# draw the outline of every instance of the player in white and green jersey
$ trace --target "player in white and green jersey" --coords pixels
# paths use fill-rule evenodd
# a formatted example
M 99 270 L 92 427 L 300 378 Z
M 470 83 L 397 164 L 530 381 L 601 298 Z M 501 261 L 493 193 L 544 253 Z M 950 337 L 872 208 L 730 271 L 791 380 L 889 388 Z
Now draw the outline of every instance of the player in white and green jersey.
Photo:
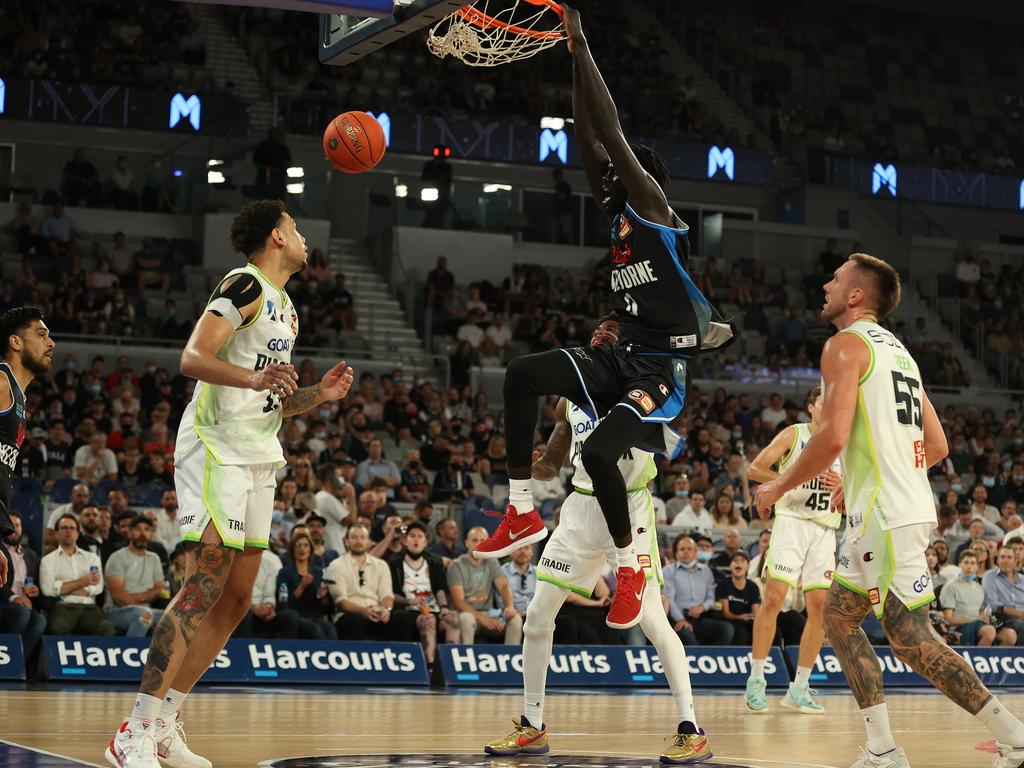
M 542 456 L 535 451 L 532 476 L 541 481 L 554 478 L 568 457 L 574 466 L 573 489 L 561 507 L 558 525 L 547 542 L 537 567 L 537 588 L 528 610 L 523 647 L 524 711 L 513 732 L 484 746 L 487 754 L 508 756 L 548 753 L 549 747 L 543 712 L 547 671 L 551 656 L 555 619 L 570 593 L 594 606 L 602 604 L 590 596 L 605 569 L 616 564 L 615 545 L 594 493 L 594 485 L 582 462 L 583 445 L 599 423 L 578 406 L 561 397 L 555 409 L 559 417 Z M 678 635 L 674 632 L 661 602 L 660 589 L 663 581 L 652 497 L 646 485 L 658 474 L 652 453 L 633 447 L 620 457 L 617 466 L 626 486 L 633 544 L 648 582 L 657 587 L 643 591 L 640 627 L 657 651 L 676 704 L 678 719 L 677 732 L 661 754 L 661 762 L 694 765 L 713 757 L 706 733 L 697 727 L 685 650 Z M 618 342 L 618 322 L 605 318 L 591 337 L 590 348 Z M 665 424 L 662 439 L 667 453 L 677 452 L 677 435 Z
M 306 243 L 281 201 L 258 201 L 243 207 L 231 225 L 231 244 L 248 262 L 224 277 L 211 297 L 181 355 L 181 372 L 199 381 L 181 421 L 176 442 L 175 477 L 182 537 L 189 549 L 185 582 L 155 628 L 134 710 L 111 739 L 104 757 L 119 768 L 210 768 L 210 762 L 190 752 L 181 734 L 177 713 L 189 691 L 214 660 L 247 610 L 253 585 L 270 532 L 276 471 L 285 462 L 277 435 L 284 417 L 301 413 L 321 403 L 345 397 L 353 381 L 352 371 L 343 361 L 325 373 L 319 384 L 299 389 L 290 357 L 298 331 L 298 317 L 284 287 L 291 276 L 306 267 Z
M 823 608 L 836 564 L 836 531 L 843 517 L 832 505 L 833 491 L 841 485 L 838 457 L 829 469 L 782 496 L 775 505 L 771 540 L 766 558 L 765 585 L 762 607 L 754 620 L 751 670 L 744 697 L 748 711 L 759 714 L 769 712 L 764 672 L 766 660 L 775 636 L 777 618 L 790 589 L 801 588 L 805 594 L 807 623 L 802 634 L 796 677 L 781 702 L 784 707 L 807 714 L 822 714 L 825 708 L 813 698 L 809 682 L 812 668 L 824 641 Z M 798 459 L 820 422 L 822 402 L 821 387 L 815 387 L 807 396 L 805 405 L 811 417 L 811 424 L 799 423 L 784 428 L 748 467 L 748 478 L 757 482 L 768 482 L 779 476 L 771 467 L 778 463 L 780 473 Z M 760 516 L 768 518 L 767 509 Z
M 895 268 L 871 255 L 854 253 L 826 286 L 822 317 L 840 330 L 824 347 L 821 362 L 824 397 L 821 422 L 799 457 L 776 479 L 758 487 L 755 498 L 759 511 L 772 507 L 784 494 L 824 472 L 839 454 L 842 463 L 843 493 L 849 529 L 824 609 L 825 629 L 863 714 L 869 740 L 851 768 L 909 768 L 906 752 L 895 745 L 884 698 L 882 671 L 860 622 L 874 609 L 895 655 L 992 731 L 998 745 L 993 768 L 1019 768 L 1024 762 L 1024 726 L 983 685 L 970 665 L 933 632 L 928 615 L 933 590 L 924 552 L 937 520 L 926 471 L 949 453 L 946 438 L 935 411 L 924 390 L 918 366 L 901 341 L 879 324 L 899 304 L 900 280 Z M 966 765 L 971 759 L 965 749 L 961 762 Z

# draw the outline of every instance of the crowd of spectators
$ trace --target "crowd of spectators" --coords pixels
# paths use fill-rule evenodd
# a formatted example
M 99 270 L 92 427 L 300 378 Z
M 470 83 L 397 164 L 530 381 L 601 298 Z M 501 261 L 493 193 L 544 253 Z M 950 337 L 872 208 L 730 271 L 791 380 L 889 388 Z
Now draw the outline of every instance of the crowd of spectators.
M 45 0 L 28 8 L 22 4 L 6 1 L 0 4 L 5 22 L 0 28 L 0 68 L 7 75 L 64 81 L 107 82 L 138 84 L 172 83 L 198 71 L 206 62 L 206 34 L 186 5 L 133 3 L 122 0 L 84 0 L 75 4 L 73 11 L 63 4 Z M 81 40 L 92 41 L 86 48 L 79 44 Z
M 518 641 L 536 581 L 535 563 L 541 549 L 524 548 L 502 566 L 472 557 L 505 501 L 507 465 L 500 408 L 466 386 L 439 391 L 430 382 L 397 369 L 379 376 L 363 373 L 347 398 L 285 421 L 281 434 L 287 465 L 279 473 L 271 536 L 253 594 L 252 609 L 238 630 L 241 635 L 312 638 L 420 640 L 432 662 L 438 642 Z M 186 554 L 178 539 L 173 474 L 174 430 L 195 383 L 148 360 L 139 370 L 122 357 L 111 366 L 99 355 L 81 369 L 70 356 L 27 392 L 28 438 L 21 454 L 14 505 L 44 538 L 15 535 L 8 540 L 15 554 L 14 583 L 0 599 L 0 622 L 23 635 L 30 653 L 42 632 L 145 635 L 182 582 Z M 707 392 L 694 387 L 686 411 L 687 445 L 675 461 L 662 461 L 658 478 L 651 483 L 666 568 L 665 606 L 675 627 L 689 642 L 745 644 L 759 606 L 761 572 L 772 523 L 753 515 L 747 464 L 778 430 L 806 417 L 798 404 L 781 393 Z M 1015 511 L 1024 498 L 1024 427 L 1015 413 L 948 406 L 939 411 L 951 445 L 950 456 L 931 471 L 939 515 L 934 541 L 936 584 L 975 558 L 996 632 L 977 627 L 977 642 L 1008 642 L 1023 636 L 1009 620 L 1024 617 L 1024 590 L 1016 590 L 1024 545 L 1024 524 Z M 556 628 L 556 642 L 644 642 L 636 632 L 610 632 L 602 620 L 616 581 L 609 570 L 591 598 L 572 597 Z M 974 615 L 976 596 L 953 591 L 935 612 L 936 624 L 962 641 L 974 636 L 957 621 Z M 572 482 L 566 467 L 556 481 L 535 484 L 535 501 L 553 525 Z M 780 623 L 780 640 L 797 642 L 802 624 L 802 595 L 794 589 Z M 542 408 L 537 437 L 545 440 L 557 418 L 550 398 Z M 299 361 L 300 384 L 316 380 L 313 362 Z
M 988 259 L 977 260 L 969 252 L 958 262 L 955 273 L 955 283 L 947 278 L 940 285 L 940 292 L 955 297 L 959 303 L 961 337 L 968 348 L 975 348 L 979 338 L 984 340 L 979 352 L 981 360 L 992 374 L 1002 381 L 1005 372 L 1005 386 L 1016 389 L 1024 387 L 1024 287 L 1024 268 L 1008 263 L 1003 264 L 997 274 Z

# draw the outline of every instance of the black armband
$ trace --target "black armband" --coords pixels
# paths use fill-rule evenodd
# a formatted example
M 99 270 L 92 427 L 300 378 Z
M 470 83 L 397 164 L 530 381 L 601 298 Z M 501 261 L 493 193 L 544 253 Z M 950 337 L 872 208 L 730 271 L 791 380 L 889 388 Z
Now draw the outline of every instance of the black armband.
M 251 274 L 245 273 L 237 273 L 228 276 L 220 283 L 214 292 L 208 305 L 207 310 L 218 316 L 224 317 L 230 321 L 236 330 L 245 320 L 241 313 L 243 309 L 259 299 L 262 294 L 262 287 L 258 278 Z

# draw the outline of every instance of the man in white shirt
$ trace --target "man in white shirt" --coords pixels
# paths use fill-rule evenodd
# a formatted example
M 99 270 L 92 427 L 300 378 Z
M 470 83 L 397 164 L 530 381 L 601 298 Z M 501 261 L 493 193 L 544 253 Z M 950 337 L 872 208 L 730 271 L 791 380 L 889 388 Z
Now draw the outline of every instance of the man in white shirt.
M 467 341 L 476 350 L 483 341 L 485 334 L 483 330 L 479 327 L 481 316 L 479 310 L 473 310 L 468 313 L 465 323 L 458 328 L 456 336 L 458 341 Z
M 168 489 L 163 492 L 161 502 L 161 511 L 156 513 L 157 523 L 154 538 L 163 545 L 168 552 L 172 551 L 177 545 L 180 539 L 178 516 L 178 504 L 176 490 Z
M 79 523 L 73 515 L 68 514 L 60 517 L 56 522 L 58 548 L 43 558 L 40 567 L 41 590 L 46 597 L 60 598 L 50 612 L 48 623 L 48 633 L 64 635 L 73 634 L 111 636 L 116 635 L 116 628 L 96 602 L 96 598 L 104 589 L 100 558 L 77 547 L 76 542 L 79 535 Z
M 762 410 L 761 415 L 762 420 L 767 429 L 774 431 L 777 425 L 785 420 L 787 416 L 784 406 L 782 395 L 773 392 L 770 397 L 770 404 Z
M 88 445 L 83 445 L 75 452 L 74 465 L 74 477 L 88 484 L 95 485 L 105 479 L 116 480 L 118 471 L 116 458 L 113 452 L 106 447 L 107 437 L 105 433 L 98 431 L 91 436 Z
M 485 336 L 504 352 L 508 352 L 511 345 L 512 335 L 512 331 L 506 323 L 504 315 L 500 312 L 496 312 L 494 316 L 493 322 L 488 328 Z
M 956 269 L 956 279 L 964 288 L 976 284 L 980 279 L 980 269 L 974 259 L 973 255 L 969 255 L 965 260 L 958 262 Z
M 341 476 L 337 467 L 332 464 L 325 464 L 319 468 L 320 489 L 315 496 L 318 514 L 326 519 L 325 534 L 326 547 L 340 553 L 345 552 L 345 538 L 348 526 L 355 522 L 357 511 L 354 487 Z
M 714 519 L 704 506 L 705 497 L 702 491 L 692 491 L 689 496 L 690 504 L 674 517 L 671 522 L 671 527 L 681 527 L 691 531 L 695 531 L 709 536 L 714 528 Z
M 55 529 L 57 521 L 62 515 L 71 514 L 78 520 L 83 509 L 89 505 L 90 499 L 90 489 L 85 483 L 80 483 L 73 486 L 70 496 L 69 502 L 60 505 L 52 510 L 46 522 L 46 528 L 51 529 Z
M 240 623 L 235 635 L 243 637 L 264 637 L 286 639 L 296 639 L 298 635 L 299 614 L 295 611 L 285 611 L 281 614 L 277 614 L 277 576 L 282 567 L 282 561 L 276 553 L 269 549 L 262 552 L 260 565 L 253 587 L 250 609 Z
M 994 506 L 987 503 L 988 495 L 987 489 L 983 484 L 977 483 L 972 490 L 971 514 L 973 518 L 979 518 L 994 524 L 998 522 L 1000 518 L 999 510 Z

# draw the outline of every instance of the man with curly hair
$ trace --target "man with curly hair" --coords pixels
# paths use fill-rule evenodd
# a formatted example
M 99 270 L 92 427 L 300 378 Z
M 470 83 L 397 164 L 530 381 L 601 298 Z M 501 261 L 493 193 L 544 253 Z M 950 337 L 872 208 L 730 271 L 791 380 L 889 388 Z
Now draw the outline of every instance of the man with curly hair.
M 245 256 L 248 263 L 229 272 L 216 288 L 181 354 L 181 373 L 199 380 L 180 422 L 175 453 L 175 478 L 182 540 L 189 549 L 185 581 L 156 626 L 133 712 L 118 728 L 104 755 L 117 768 L 210 768 L 211 763 L 188 750 L 178 713 L 189 691 L 215 659 L 246 612 L 263 551 L 268 547 L 277 472 L 285 463 L 277 434 L 284 418 L 346 396 L 354 377 L 344 360 L 326 372 L 318 384 L 298 389 L 290 355 L 299 329 L 296 310 L 284 288 L 289 278 L 307 265 L 306 242 L 280 200 L 263 200 L 246 205 L 233 220 L 230 239 L 234 249 Z

